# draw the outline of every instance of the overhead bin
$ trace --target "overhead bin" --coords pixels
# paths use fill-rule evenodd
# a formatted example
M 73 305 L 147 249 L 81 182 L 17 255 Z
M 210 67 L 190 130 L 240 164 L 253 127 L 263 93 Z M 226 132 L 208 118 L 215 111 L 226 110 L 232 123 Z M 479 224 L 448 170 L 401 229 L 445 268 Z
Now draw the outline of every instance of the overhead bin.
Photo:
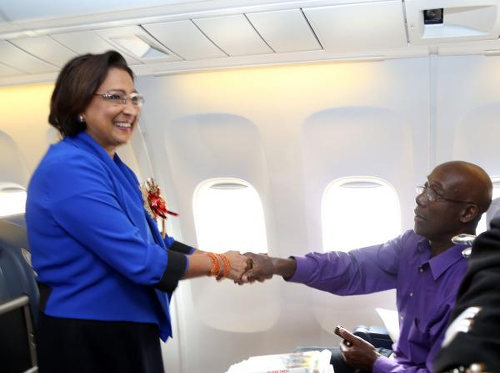
M 54 81 L 61 66 L 74 55 L 89 53 L 101 53 L 112 48 L 120 51 L 138 76 L 159 75 L 191 71 L 327 61 L 380 61 L 395 58 L 423 57 L 433 54 L 444 56 L 475 54 L 500 55 L 500 23 L 498 11 L 500 4 L 498 0 L 308 0 L 296 1 L 264 0 L 232 1 L 181 1 L 170 4 L 132 7 L 123 3 L 119 10 L 110 5 L 95 13 L 80 13 L 72 7 L 55 11 L 54 16 L 48 17 L 47 9 L 22 9 L 18 6 L 0 6 L 0 85 L 7 85 Z
M 318 7 L 303 8 L 303 11 L 321 43 L 326 51 L 343 52 L 354 51 L 358 52 L 397 48 L 405 48 L 407 44 L 406 33 L 402 3 L 398 1 L 381 1 L 383 2 L 348 4 Z
M 49 36 L 64 46 L 74 51 L 78 54 L 93 53 L 102 53 L 115 47 L 112 44 L 105 40 L 95 31 L 76 31 L 70 32 L 52 34 Z M 124 57 L 128 63 L 133 65 L 139 63 L 138 60 L 124 53 Z
M 153 37 L 182 58 L 186 60 L 195 60 L 208 58 L 223 57 L 227 55 L 202 33 L 191 20 L 184 20 L 182 21 L 142 24 L 142 27 L 150 33 Z
M 246 13 L 246 16 L 250 21 L 257 31 L 271 48 L 277 53 L 320 50 L 323 49 L 316 38 L 314 33 L 304 15 L 300 9 L 289 9 L 285 10 L 266 12 Z
M 230 56 L 250 55 L 272 53 L 274 53 L 252 26 L 244 14 L 237 14 L 228 16 L 194 19 L 193 21 L 200 29 L 203 33 L 226 53 Z

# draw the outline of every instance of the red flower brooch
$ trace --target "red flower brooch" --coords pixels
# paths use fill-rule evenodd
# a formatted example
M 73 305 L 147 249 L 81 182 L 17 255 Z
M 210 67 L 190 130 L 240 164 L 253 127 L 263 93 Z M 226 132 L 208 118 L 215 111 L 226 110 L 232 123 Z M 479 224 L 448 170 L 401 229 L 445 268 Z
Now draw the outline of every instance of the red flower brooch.
M 174 212 L 167 209 L 167 205 L 165 200 L 162 195 L 157 183 L 152 178 L 148 178 L 140 187 L 143 198 L 144 204 L 145 209 L 154 220 L 158 218 L 162 218 L 162 237 L 165 238 L 166 232 L 166 224 L 167 214 L 174 216 L 178 216 L 178 214 Z

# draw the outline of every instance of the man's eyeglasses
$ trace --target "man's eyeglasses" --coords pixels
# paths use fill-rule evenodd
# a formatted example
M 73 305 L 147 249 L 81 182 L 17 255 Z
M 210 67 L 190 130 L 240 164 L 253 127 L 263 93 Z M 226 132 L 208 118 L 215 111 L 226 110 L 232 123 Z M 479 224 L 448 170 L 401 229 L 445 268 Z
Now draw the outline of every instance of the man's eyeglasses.
M 128 100 L 135 106 L 142 107 L 144 102 L 144 98 L 141 94 L 137 93 L 133 93 L 128 97 L 122 93 L 112 92 L 108 92 L 104 93 L 95 93 L 94 95 L 100 96 L 105 100 L 111 102 L 115 104 L 121 104 L 126 105 Z
M 458 200 L 447 198 L 442 195 L 435 190 L 426 183 L 425 185 L 416 187 L 416 191 L 418 196 L 422 195 L 428 200 L 426 201 L 434 202 L 441 201 L 445 201 L 457 203 L 470 203 L 475 204 L 475 202 L 463 200 Z

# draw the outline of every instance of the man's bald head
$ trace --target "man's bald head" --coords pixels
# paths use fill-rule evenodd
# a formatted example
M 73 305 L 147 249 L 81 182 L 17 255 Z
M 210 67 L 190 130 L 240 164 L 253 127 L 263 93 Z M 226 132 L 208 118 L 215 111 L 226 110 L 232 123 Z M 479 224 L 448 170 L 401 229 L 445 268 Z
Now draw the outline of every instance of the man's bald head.
M 447 173 L 447 196 L 454 199 L 468 201 L 475 203 L 479 209 L 479 216 L 486 211 L 491 203 L 492 195 L 492 183 L 488 174 L 480 166 L 464 161 L 450 161 L 437 166 L 432 173 L 439 172 Z
M 427 177 L 427 181 L 420 194 L 416 198 L 415 220 L 414 231 L 430 240 L 433 250 L 438 253 L 447 248 L 452 237 L 461 233 L 474 234 L 481 216 L 488 208 L 491 202 L 492 190 L 492 183 L 487 173 L 479 166 L 463 161 L 450 161 L 437 166 Z

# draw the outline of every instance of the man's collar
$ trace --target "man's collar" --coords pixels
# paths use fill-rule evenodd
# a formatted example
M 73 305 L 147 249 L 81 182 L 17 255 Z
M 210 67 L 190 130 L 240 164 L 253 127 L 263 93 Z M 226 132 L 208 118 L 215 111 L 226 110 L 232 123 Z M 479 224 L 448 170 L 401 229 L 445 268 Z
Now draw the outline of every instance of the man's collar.
M 434 280 L 437 280 L 446 270 L 457 262 L 461 260 L 465 260 L 462 251 L 468 246 L 462 245 L 456 245 L 452 246 L 444 251 L 438 255 L 434 257 L 430 257 L 431 253 L 430 243 L 426 240 L 424 240 L 419 243 L 419 247 L 423 248 L 425 244 L 427 247 L 426 253 L 429 255 L 422 259 L 421 266 L 428 265 L 430 267 Z

